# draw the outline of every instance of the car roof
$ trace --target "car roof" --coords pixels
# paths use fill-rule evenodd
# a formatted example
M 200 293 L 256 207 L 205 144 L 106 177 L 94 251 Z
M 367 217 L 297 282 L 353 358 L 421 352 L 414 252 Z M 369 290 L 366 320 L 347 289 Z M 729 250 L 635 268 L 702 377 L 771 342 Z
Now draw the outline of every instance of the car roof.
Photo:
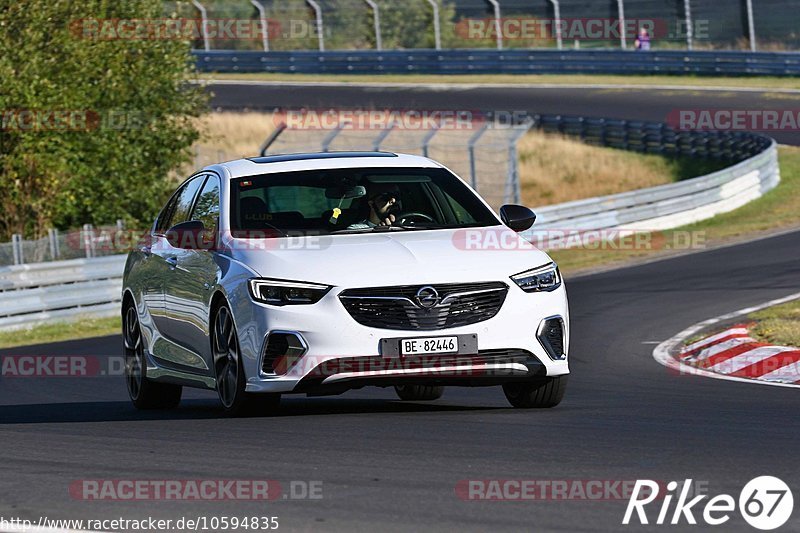
M 234 160 L 205 167 L 203 171 L 214 171 L 223 176 L 228 176 L 233 179 L 249 176 L 285 172 L 325 169 L 387 167 L 398 168 L 443 168 L 440 164 L 428 158 L 414 155 L 386 152 L 351 151 L 343 152 L 319 152 L 271 155 Z

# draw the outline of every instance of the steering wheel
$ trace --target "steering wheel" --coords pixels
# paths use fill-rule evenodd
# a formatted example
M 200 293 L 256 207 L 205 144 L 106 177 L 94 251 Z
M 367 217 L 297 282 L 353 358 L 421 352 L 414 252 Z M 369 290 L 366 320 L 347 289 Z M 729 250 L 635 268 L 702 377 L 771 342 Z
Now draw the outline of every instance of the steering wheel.
M 430 216 L 424 213 L 418 212 L 404 212 L 396 216 L 397 224 L 402 225 L 406 225 L 409 221 L 413 223 L 413 219 L 421 219 L 428 222 L 435 223 L 435 220 Z

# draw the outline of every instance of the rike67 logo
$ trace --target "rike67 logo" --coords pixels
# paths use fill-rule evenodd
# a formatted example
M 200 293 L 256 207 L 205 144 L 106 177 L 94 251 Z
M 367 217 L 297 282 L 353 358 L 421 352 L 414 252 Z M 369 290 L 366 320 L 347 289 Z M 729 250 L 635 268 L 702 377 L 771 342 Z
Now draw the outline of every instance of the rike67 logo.
M 688 479 L 681 485 L 675 481 L 667 483 L 665 492 L 659 492 L 663 485 L 651 480 L 637 480 L 627 506 L 622 523 L 626 525 L 637 522 L 644 525 L 651 523 L 645 508 L 656 500 L 660 500 L 660 506 L 655 524 L 661 525 L 668 524 L 675 525 L 684 523 L 696 526 L 699 517 L 707 525 L 718 526 L 726 523 L 737 509 L 746 522 L 753 527 L 762 530 L 773 530 L 785 524 L 791 516 L 793 509 L 793 495 L 788 485 L 778 478 L 770 476 L 760 476 L 749 481 L 740 492 L 737 502 L 733 496 L 724 493 L 710 498 L 707 494 L 691 496 L 692 479 Z

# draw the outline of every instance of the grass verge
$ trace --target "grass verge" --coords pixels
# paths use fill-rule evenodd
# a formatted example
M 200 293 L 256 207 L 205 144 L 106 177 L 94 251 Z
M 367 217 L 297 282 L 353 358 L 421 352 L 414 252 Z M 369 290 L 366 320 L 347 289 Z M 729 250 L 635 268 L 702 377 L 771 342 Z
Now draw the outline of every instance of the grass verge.
M 56 323 L 37 326 L 27 329 L 8 332 L 0 332 L 0 349 L 42 344 L 119 334 L 121 330 L 121 319 L 117 317 L 95 319 L 87 319 L 74 322 Z
M 350 74 L 339 75 L 317 74 L 240 73 L 210 73 L 201 75 L 201 79 L 206 81 L 217 80 L 234 80 L 283 82 L 334 82 L 357 83 L 413 83 L 426 84 L 459 83 L 463 84 L 542 85 L 587 85 L 591 84 L 606 85 L 679 86 L 780 89 L 800 89 L 800 82 L 792 78 L 766 77 L 703 77 L 686 75 L 682 76 L 652 75 L 654 76 L 596 75 L 589 74 L 583 75 L 431 75 L 407 74 L 364 75 Z
M 751 335 L 760 341 L 776 345 L 800 347 L 800 299 L 789 303 L 768 308 L 752 314 L 748 317 L 756 322 L 755 326 L 750 329 Z
M 779 152 L 782 181 L 778 186 L 760 198 L 736 210 L 690 225 L 653 234 L 647 246 L 593 249 L 579 248 L 552 251 L 551 255 L 566 273 L 575 273 L 602 267 L 620 265 L 631 261 L 651 258 L 661 254 L 671 254 L 688 250 L 708 248 L 789 228 L 800 227 L 800 147 L 780 147 Z

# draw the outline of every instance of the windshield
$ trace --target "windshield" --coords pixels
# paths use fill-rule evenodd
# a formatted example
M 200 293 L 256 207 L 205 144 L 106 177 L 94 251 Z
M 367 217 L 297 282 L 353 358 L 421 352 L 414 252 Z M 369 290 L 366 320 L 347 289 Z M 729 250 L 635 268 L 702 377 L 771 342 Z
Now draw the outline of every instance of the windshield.
M 232 180 L 231 203 L 231 229 L 250 238 L 285 236 L 298 233 L 331 234 L 400 230 L 458 228 L 498 225 L 497 218 L 458 177 L 443 169 L 366 168 L 279 173 Z

